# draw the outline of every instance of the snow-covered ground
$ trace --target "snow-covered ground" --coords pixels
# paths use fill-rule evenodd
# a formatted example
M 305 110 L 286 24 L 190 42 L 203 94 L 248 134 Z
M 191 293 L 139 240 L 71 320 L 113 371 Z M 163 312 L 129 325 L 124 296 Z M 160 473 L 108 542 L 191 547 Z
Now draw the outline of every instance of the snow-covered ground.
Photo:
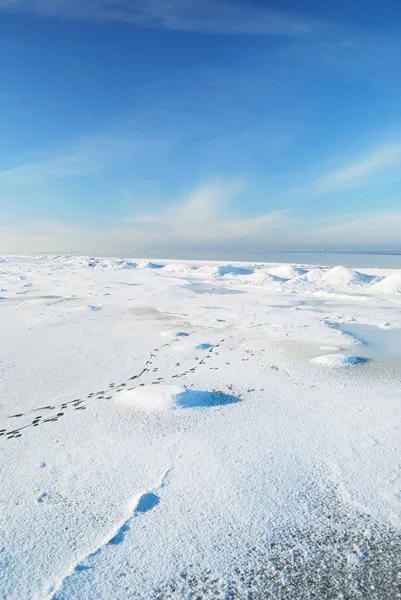
M 400 597 L 401 535 L 401 474 L 400 470 L 401 408 L 401 272 L 270 264 L 238 264 L 119 260 L 69 256 L 5 257 L 0 261 L 0 432 L 1 482 L 0 597 L 7 600 L 242 599 L 394 599 Z

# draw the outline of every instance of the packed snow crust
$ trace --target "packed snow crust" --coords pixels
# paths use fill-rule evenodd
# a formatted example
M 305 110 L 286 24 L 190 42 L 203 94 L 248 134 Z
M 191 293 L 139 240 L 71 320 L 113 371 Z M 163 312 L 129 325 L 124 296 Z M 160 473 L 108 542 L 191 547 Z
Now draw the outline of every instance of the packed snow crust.
M 328 366 L 334 366 L 332 367 L 361 364 L 367 361 L 366 359 L 352 355 L 348 355 L 339 353 L 337 354 L 329 354 L 316 357 L 310 360 L 313 363 Z
M 377 600 L 397 598 L 401 550 L 401 478 L 399 468 L 401 417 L 400 390 L 401 370 L 397 342 L 401 327 L 401 281 L 399 271 L 299 265 L 177 261 L 42 255 L 0 257 L 0 448 L 2 484 L 0 488 L 0 598 L 7 600 L 176 600 L 338 598 Z M 359 331 L 378 331 L 374 353 Z

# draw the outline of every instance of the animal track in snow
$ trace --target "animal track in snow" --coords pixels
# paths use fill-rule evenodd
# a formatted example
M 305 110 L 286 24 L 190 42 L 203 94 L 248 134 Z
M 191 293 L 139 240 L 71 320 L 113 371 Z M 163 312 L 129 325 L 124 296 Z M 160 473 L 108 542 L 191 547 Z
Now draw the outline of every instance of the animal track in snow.
M 55 415 L 47 418 L 37 417 L 29 424 L 9 430 L 6 428 L 0 430 L 0 437 L 4 436 L 8 439 L 14 439 L 22 437 L 21 431 L 33 427 L 56 422 L 65 415 L 65 410 L 71 405 L 75 411 L 82 411 L 87 409 L 87 407 L 82 399 L 79 398 L 56 405 L 47 405 L 30 410 L 25 413 L 17 413 L 8 417 L 10 419 L 26 417 L 33 413 L 45 411 L 60 411 Z M 151 372 L 151 368 L 153 361 L 162 348 L 171 347 L 172 344 L 178 342 L 189 334 L 183 335 L 184 332 L 177 332 L 182 336 L 176 337 L 159 348 L 154 348 L 145 363 L 141 371 L 137 374 L 129 378 L 128 382 L 139 379 L 147 372 Z M 87 396 L 87 400 L 100 400 L 105 399 L 106 390 L 101 390 L 96 392 L 90 392 Z M 108 393 L 120 393 L 127 385 L 126 381 L 119 384 L 110 383 Z M 159 376 L 156 381 L 151 383 L 160 383 L 164 378 Z M 113 397 L 109 395 L 108 400 Z M 153 372 L 158 371 L 154 369 Z M 140 386 L 145 384 L 139 384 Z
M 171 376 L 172 379 L 184 377 L 186 375 L 191 373 L 191 374 L 195 373 L 198 368 L 204 364 L 207 359 L 211 358 L 212 353 L 216 354 L 215 350 L 220 347 L 223 342 L 224 344 L 225 338 L 222 338 L 218 343 L 213 346 L 211 345 L 207 345 L 211 347 L 209 347 L 206 353 L 201 360 L 200 360 L 192 367 L 180 373 L 175 374 Z M 199 349 L 199 346 L 196 348 Z

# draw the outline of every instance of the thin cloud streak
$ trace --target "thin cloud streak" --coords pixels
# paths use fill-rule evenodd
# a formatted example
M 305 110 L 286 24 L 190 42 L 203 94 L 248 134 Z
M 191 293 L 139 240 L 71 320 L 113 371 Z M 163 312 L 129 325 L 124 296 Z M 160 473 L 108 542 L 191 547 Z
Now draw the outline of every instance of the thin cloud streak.
M 0 184 L 11 186 L 37 186 L 44 185 L 54 180 L 92 175 L 143 159 L 147 154 L 152 157 L 171 143 L 166 141 L 143 137 L 134 133 L 123 134 L 99 134 L 83 136 L 70 145 L 49 154 L 39 160 L 0 171 Z
M 238 182 L 215 182 L 197 189 L 184 200 L 166 208 L 162 212 L 151 214 L 141 214 L 129 220 L 135 225 L 139 225 L 153 233 L 158 232 L 161 239 L 200 245 L 207 242 L 219 243 L 227 241 L 238 242 L 253 235 L 259 235 L 269 230 L 273 230 L 277 228 L 285 211 L 274 211 L 254 217 L 245 217 L 231 213 L 230 206 L 237 196 L 241 193 L 243 186 Z
M 364 157 L 329 174 L 318 181 L 314 186 L 315 192 L 319 194 L 329 194 L 335 192 L 348 190 L 368 184 L 370 178 L 401 163 L 401 144 L 396 145 L 386 146 L 381 148 L 369 155 Z
M 210 0 L 95 0 L 90 2 L 81 0 L 0 0 L 0 11 L 38 14 L 44 17 L 130 23 L 134 25 L 170 30 L 217 34 L 275 35 L 294 36 L 308 35 L 320 27 L 320 23 L 314 19 L 297 14 L 255 6 L 246 1 Z
M 340 216 L 333 223 L 333 218 L 307 218 L 287 211 L 268 212 L 254 217 L 245 218 L 232 210 L 231 204 L 239 193 L 244 192 L 237 182 L 220 181 L 195 189 L 187 198 L 160 212 L 142 213 L 120 222 L 114 221 L 107 227 L 86 227 L 54 221 L 27 222 L 17 227 L 0 226 L 0 252 L 15 253 L 71 250 L 89 254 L 129 256 L 160 253 L 168 256 L 169 252 L 198 252 L 200 257 L 208 249 L 218 251 L 237 249 L 311 249 L 323 246 L 333 248 L 350 248 L 399 247 L 399 232 L 401 228 L 401 211 L 381 211 Z

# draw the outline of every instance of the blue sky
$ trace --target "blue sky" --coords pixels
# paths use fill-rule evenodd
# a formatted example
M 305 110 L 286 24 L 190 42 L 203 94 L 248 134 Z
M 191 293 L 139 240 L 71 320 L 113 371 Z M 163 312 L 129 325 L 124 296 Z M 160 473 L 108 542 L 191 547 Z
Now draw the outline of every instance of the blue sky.
M 102 254 L 136 254 L 215 250 L 314 249 L 401 248 L 401 76 L 400 3 L 394 0 L 364 2 L 352 0 L 327 3 L 316 0 L 251 0 L 57 0 L 0 0 L 0 210 L 0 252 L 24 252 L 73 250 Z

